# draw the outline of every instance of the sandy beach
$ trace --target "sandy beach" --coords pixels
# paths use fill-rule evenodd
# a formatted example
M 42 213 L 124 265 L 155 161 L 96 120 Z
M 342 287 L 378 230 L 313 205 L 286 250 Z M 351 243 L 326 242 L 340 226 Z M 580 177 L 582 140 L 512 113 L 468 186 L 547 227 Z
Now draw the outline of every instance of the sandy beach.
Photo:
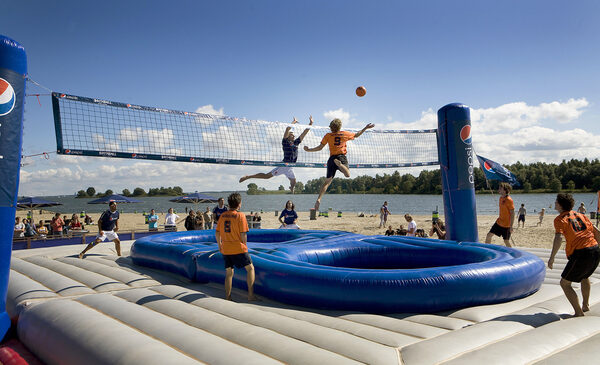
M 356 212 L 343 212 L 341 218 L 337 218 L 337 212 L 330 212 L 329 217 L 320 217 L 316 220 L 310 220 L 309 212 L 299 212 L 298 224 L 302 229 L 339 230 L 368 235 L 383 235 L 387 228 L 379 228 L 379 215 L 371 215 L 360 218 Z M 529 247 L 551 248 L 554 236 L 553 225 L 553 220 L 556 215 L 547 213 L 541 226 L 537 226 L 539 215 L 527 215 L 525 228 L 515 229 L 512 238 L 516 246 Z M 119 222 L 120 231 L 142 231 L 147 230 L 143 214 L 122 213 Z M 484 241 L 487 233 L 495 221 L 497 217 L 489 215 L 479 215 L 478 220 L 478 229 L 480 241 Z M 279 228 L 280 224 L 274 211 L 261 213 L 262 221 L 262 228 L 272 229 Z M 414 218 L 418 228 L 424 228 L 427 234 L 431 226 L 431 216 L 415 215 Z M 391 225 L 395 230 L 402 224 L 406 229 L 407 223 L 402 215 L 390 215 L 387 226 Z M 33 217 L 37 224 L 40 220 L 50 220 L 54 214 L 44 211 L 43 215 L 36 210 Z M 163 229 L 165 214 L 159 212 L 159 228 Z M 184 230 L 183 221 L 186 213 L 180 212 L 181 221 L 178 225 L 178 230 Z M 501 237 L 494 237 L 492 243 L 503 244 Z M 16 215 L 24 219 L 26 212 L 19 209 Z M 97 226 L 85 226 L 92 233 L 97 232 Z M 91 212 L 91 216 L 96 223 L 100 214 Z M 68 218 L 71 214 L 66 214 Z

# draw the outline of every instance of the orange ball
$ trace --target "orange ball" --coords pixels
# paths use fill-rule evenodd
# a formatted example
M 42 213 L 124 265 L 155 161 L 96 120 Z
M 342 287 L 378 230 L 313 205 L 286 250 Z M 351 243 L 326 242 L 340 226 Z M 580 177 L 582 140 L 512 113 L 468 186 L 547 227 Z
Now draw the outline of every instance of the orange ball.
M 356 95 L 360 97 L 362 97 L 366 95 L 366 88 L 363 86 L 358 86 L 356 90 Z

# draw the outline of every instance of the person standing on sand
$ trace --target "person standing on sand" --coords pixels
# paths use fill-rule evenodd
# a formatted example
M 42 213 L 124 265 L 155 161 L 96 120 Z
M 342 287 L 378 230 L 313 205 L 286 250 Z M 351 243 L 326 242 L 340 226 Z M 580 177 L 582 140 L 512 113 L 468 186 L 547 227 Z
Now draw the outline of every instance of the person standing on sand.
M 248 254 L 247 241 L 247 233 L 249 230 L 245 215 L 239 211 L 241 208 L 242 199 L 240 193 L 232 193 L 228 198 L 229 210 L 222 213 L 219 218 L 215 233 L 216 241 L 223 256 L 226 270 L 225 285 L 226 300 L 231 300 L 232 282 L 234 271 L 234 267 L 240 268 L 244 267 L 247 273 L 248 299 L 250 301 L 256 300 L 253 289 L 255 278 L 255 272 L 250 255 Z
M 488 233 L 486 237 L 485 243 L 490 244 L 493 236 L 502 236 L 504 242 L 507 247 L 512 247 L 509 240 L 513 230 L 514 218 L 514 203 L 512 199 L 509 195 L 512 187 L 506 182 L 501 182 L 499 188 L 498 192 L 501 196 L 499 200 L 499 217 Z
M 121 256 L 120 241 L 116 232 L 119 230 L 118 221 L 120 216 L 117 210 L 117 203 L 113 201 L 109 203 L 109 209 L 103 213 L 98 221 L 98 225 L 99 233 L 95 240 L 88 245 L 79 255 L 80 260 L 84 258 L 84 254 L 99 243 L 105 240 L 112 240 L 115 244 L 115 249 L 118 256 Z
M 582 201 L 579 207 L 578 206 L 577 212 L 582 214 L 585 215 L 587 211 L 584 203 Z
M 541 226 L 544 218 L 545 212 L 545 208 L 542 208 L 539 214 L 539 223 L 538 221 L 537 226 Z
M 600 236 L 600 232 L 584 214 L 572 211 L 574 200 L 571 194 L 565 193 L 559 193 L 556 198 L 555 207 L 559 214 L 554 220 L 555 236 L 551 253 L 548 263 L 548 268 L 553 269 L 554 258 L 562 243 L 563 234 L 566 242 L 565 250 L 568 261 L 561 275 L 560 285 L 573 308 L 576 317 L 584 316 L 584 312 L 589 311 L 589 301 L 591 286 L 589 278 L 594 272 L 600 262 L 600 250 L 597 240 Z M 580 307 L 577 294 L 572 287 L 572 282 L 580 282 L 583 301 Z
M 416 222 L 415 222 L 410 214 L 405 214 L 405 219 L 408 223 L 407 227 L 407 231 L 406 235 L 409 236 L 415 237 L 416 236 L 417 226 Z
M 337 118 L 331 121 L 330 126 L 331 133 L 327 133 L 323 138 L 319 146 L 312 148 L 304 146 L 305 152 L 316 152 L 322 150 L 327 144 L 331 153 L 327 163 L 327 170 L 326 179 L 322 185 L 314 207 L 317 212 L 319 210 L 321 199 L 324 194 L 331 183 L 335 175 L 337 170 L 341 171 L 346 177 L 350 177 L 350 172 L 346 155 L 347 151 L 346 145 L 347 141 L 357 138 L 363 134 L 366 130 L 375 127 L 372 123 L 367 124 L 362 130 L 357 133 L 353 133 L 348 131 L 341 131 L 342 123 L 340 119 Z
M 384 202 L 381 208 L 380 209 L 380 224 L 379 228 L 380 228 L 384 227 L 387 223 L 388 214 L 389 215 L 391 215 L 391 213 L 388 208 L 387 205 L 387 201 L 384 201 Z
M 296 163 L 298 155 L 298 147 L 310 129 L 311 128 L 306 128 L 298 138 L 294 139 L 294 135 L 291 131 L 291 126 L 288 126 L 285 131 L 283 136 L 282 143 L 283 152 L 284 156 L 283 161 L 285 163 Z M 269 179 L 275 176 L 283 174 L 290 180 L 290 191 L 293 195 L 296 179 L 292 167 L 286 166 L 280 166 L 267 173 L 259 173 L 252 175 L 246 175 L 239 179 L 240 183 L 249 179 Z M 309 126 L 313 125 L 313 119 L 311 115 L 309 118 Z M 296 118 L 294 117 L 292 125 L 298 122 Z
M 518 214 L 518 228 L 519 226 L 519 225 L 522 221 L 522 228 L 524 228 L 526 215 L 526 210 L 523 203 L 521 206 L 519 209 Z

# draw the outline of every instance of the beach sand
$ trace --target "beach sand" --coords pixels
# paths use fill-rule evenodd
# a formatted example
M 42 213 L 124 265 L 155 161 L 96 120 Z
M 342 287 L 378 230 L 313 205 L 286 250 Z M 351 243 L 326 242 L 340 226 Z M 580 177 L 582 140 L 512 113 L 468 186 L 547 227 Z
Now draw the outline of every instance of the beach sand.
M 379 229 L 379 215 L 361 217 L 355 212 L 343 212 L 341 218 L 337 218 L 337 212 L 330 212 L 328 217 L 319 217 L 315 220 L 310 220 L 309 212 L 299 212 L 298 225 L 303 229 L 328 230 L 338 230 L 352 232 L 367 235 L 383 235 L 387 227 Z M 553 220 L 556 215 L 547 212 L 542 225 L 538 227 L 539 215 L 527 215 L 525 228 L 514 229 L 512 237 L 515 246 L 530 247 L 551 248 L 554 235 Z M 144 216 L 140 213 L 122 213 L 119 222 L 120 231 L 147 231 L 147 226 L 144 222 Z M 479 215 L 478 220 L 479 241 L 484 241 L 487 234 L 497 217 L 488 215 Z M 276 215 L 272 211 L 261 214 L 262 220 L 262 228 L 269 229 L 279 228 L 280 224 Z M 417 228 L 423 228 L 427 234 L 431 226 L 431 215 L 417 215 L 412 217 L 417 224 Z M 386 226 L 392 225 L 395 230 L 402 224 L 406 229 L 407 223 L 402 215 L 390 215 Z M 50 220 L 54 214 L 50 212 L 45 212 L 40 215 L 39 210 L 34 212 L 34 219 L 36 223 L 40 220 Z M 165 213 L 159 213 L 159 230 L 163 229 Z M 180 213 L 181 221 L 178 225 L 178 230 L 185 230 L 183 224 L 184 212 Z M 97 225 L 86 226 L 92 235 L 97 232 Z M 503 244 L 502 238 L 494 236 L 492 243 L 497 244 Z M 91 213 L 90 215 L 96 223 L 101 213 Z M 19 209 L 16 215 L 24 219 L 26 212 Z

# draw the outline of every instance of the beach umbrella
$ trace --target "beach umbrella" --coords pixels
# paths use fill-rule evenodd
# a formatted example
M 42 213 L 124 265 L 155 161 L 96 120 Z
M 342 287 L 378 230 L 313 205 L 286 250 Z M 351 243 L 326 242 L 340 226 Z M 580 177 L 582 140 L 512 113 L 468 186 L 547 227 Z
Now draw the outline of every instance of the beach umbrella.
M 46 200 L 38 197 L 23 197 L 17 201 L 17 207 L 20 208 L 34 210 L 32 209 L 62 205 L 62 203 L 55 202 Z M 33 211 L 31 214 L 31 219 L 33 222 Z
M 105 204 L 110 202 L 123 203 L 142 203 L 139 200 L 127 197 L 117 194 L 112 194 L 114 195 L 105 196 L 101 198 L 94 200 L 88 202 L 88 204 Z
M 17 208 L 32 209 L 44 207 L 49 207 L 53 206 L 62 205 L 62 203 L 54 202 L 45 200 L 41 198 L 35 197 L 25 197 L 17 200 Z
M 171 202 L 182 203 L 189 203 L 193 204 L 204 203 L 213 203 L 217 202 L 217 198 L 207 195 L 199 193 L 195 192 L 197 193 L 193 193 L 182 196 L 172 199 L 170 199 Z

